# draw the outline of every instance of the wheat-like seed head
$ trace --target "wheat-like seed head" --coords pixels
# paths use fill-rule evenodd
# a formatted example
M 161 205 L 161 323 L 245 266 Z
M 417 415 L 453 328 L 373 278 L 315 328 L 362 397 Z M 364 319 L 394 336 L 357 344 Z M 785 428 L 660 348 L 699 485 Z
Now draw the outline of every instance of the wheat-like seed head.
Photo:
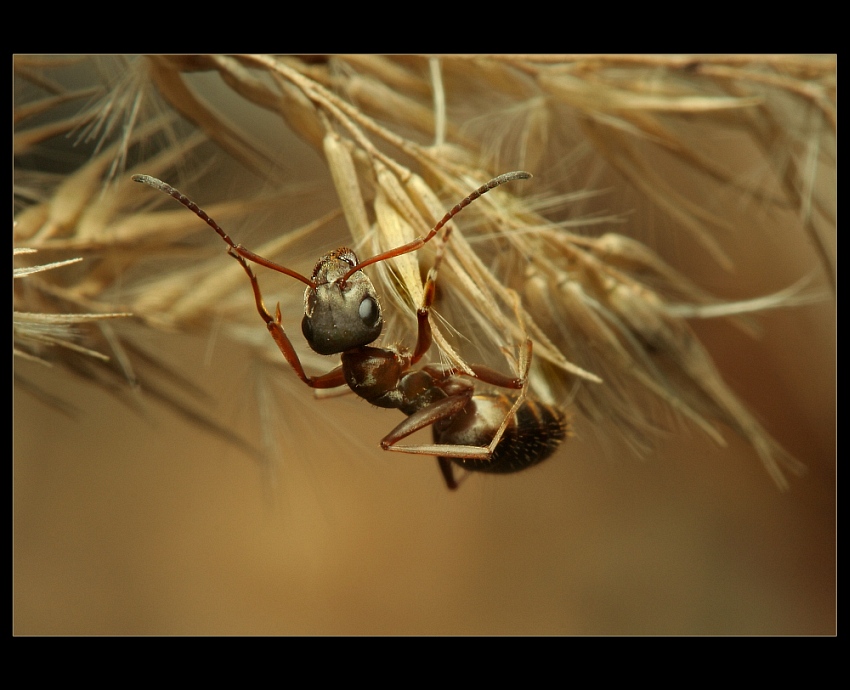
M 688 321 L 722 316 L 751 329 L 742 313 L 803 302 L 822 286 L 835 286 L 835 206 L 820 178 L 835 167 L 835 58 L 794 56 L 390 57 L 163 56 L 131 58 L 16 58 L 15 247 L 38 250 L 38 264 L 16 263 L 16 352 L 96 381 L 121 396 L 135 386 L 246 448 L 243 440 L 159 383 L 180 378 L 165 356 L 144 350 L 145 330 L 200 332 L 221 321 L 257 357 L 283 361 L 253 310 L 253 296 L 240 267 L 224 257 L 225 247 L 202 221 L 164 196 L 130 183 L 132 172 L 165 178 L 194 199 L 237 240 L 257 253 L 307 274 L 317 256 L 336 245 L 351 244 L 363 259 L 424 235 L 449 207 L 492 176 L 513 169 L 530 169 L 535 180 L 507 185 L 484 196 L 458 218 L 440 274 L 433 355 L 464 369 L 470 360 L 509 370 L 526 334 L 534 340 L 533 393 L 554 404 L 575 408 L 586 425 L 609 428 L 639 452 L 646 452 L 669 422 L 682 419 L 722 443 L 721 424 L 748 440 L 779 487 L 803 466 L 780 447 L 725 382 Z M 650 246 L 684 243 L 722 274 L 733 266 L 728 249 L 744 231 L 751 242 L 759 232 L 740 200 L 756 205 L 762 226 L 781 214 L 813 247 L 822 269 L 805 287 L 758 300 L 715 298 Z M 434 242 L 421 251 L 369 267 L 391 321 L 383 339 L 412 343 L 424 275 L 434 258 Z M 604 211 L 614 185 L 630 204 L 650 209 L 682 236 L 674 242 L 630 226 L 627 214 Z M 283 292 L 282 311 L 298 315 L 301 289 L 292 284 Z M 297 343 L 307 369 L 323 371 L 331 367 Z M 759 168 L 735 157 L 736 146 L 758 153 Z M 298 163 L 278 154 L 286 147 L 300 148 Z M 717 129 L 734 142 L 711 141 Z M 340 238 L 341 216 L 350 235 Z M 72 334 L 69 323 L 88 325 Z

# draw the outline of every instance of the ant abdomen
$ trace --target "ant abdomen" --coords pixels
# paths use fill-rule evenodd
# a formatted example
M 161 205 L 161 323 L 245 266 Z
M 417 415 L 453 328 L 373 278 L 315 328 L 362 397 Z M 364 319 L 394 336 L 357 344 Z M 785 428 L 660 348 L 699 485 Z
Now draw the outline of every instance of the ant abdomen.
M 569 433 L 569 424 L 563 412 L 556 407 L 531 399 L 525 399 L 509 423 L 490 458 L 439 458 L 441 465 L 452 462 L 468 471 L 504 474 L 521 471 L 538 464 L 552 455 Z M 464 412 L 446 420 L 442 420 L 433 426 L 434 441 L 438 444 L 484 446 L 490 444 L 502 422 L 516 401 L 517 397 L 501 394 L 475 394 Z

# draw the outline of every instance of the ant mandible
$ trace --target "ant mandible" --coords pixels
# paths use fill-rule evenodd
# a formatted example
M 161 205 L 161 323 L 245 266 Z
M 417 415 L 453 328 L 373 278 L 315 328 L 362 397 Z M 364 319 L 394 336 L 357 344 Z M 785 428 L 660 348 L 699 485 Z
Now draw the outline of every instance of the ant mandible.
M 384 324 L 375 287 L 362 271 L 363 267 L 416 251 L 432 240 L 456 214 L 483 194 L 506 182 L 533 177 L 528 172 L 516 171 L 500 175 L 476 190 L 451 209 L 424 237 L 359 262 L 353 250 L 343 247 L 322 256 L 309 278 L 258 255 L 236 243 L 196 203 L 171 186 L 149 175 L 134 175 L 132 179 L 169 194 L 211 226 L 228 245 L 228 254 L 238 261 L 250 279 L 258 312 L 287 362 L 304 383 L 318 390 L 348 385 L 352 391 L 378 407 L 396 408 L 408 416 L 381 440 L 382 449 L 417 454 L 436 455 L 446 486 L 457 489 L 452 462 L 468 471 L 511 473 L 533 466 L 550 456 L 567 435 L 568 425 L 560 409 L 529 398 L 526 394 L 532 346 L 528 339 L 519 357 L 521 377 L 510 377 L 484 366 L 472 365 L 470 374 L 451 367 L 428 366 L 411 371 L 433 344 L 429 315 L 435 296 L 438 269 L 451 232 L 451 226 L 444 233 L 425 283 L 423 302 L 417 311 L 418 331 L 415 349 L 370 347 L 380 335 Z M 279 303 L 273 318 L 264 304 L 258 281 L 248 261 L 293 277 L 307 285 L 302 331 L 312 350 L 323 355 L 341 354 L 341 365 L 321 376 L 308 376 L 282 326 Z M 400 441 L 424 427 L 432 426 L 434 445 L 399 446 Z M 477 393 L 474 381 L 519 392 L 512 394 Z

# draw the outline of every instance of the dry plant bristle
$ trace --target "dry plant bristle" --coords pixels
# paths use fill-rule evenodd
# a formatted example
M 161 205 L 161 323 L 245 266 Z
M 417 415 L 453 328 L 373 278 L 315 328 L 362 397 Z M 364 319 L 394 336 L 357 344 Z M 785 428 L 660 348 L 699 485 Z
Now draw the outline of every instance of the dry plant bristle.
M 648 452 L 672 419 L 691 423 L 722 445 L 722 424 L 749 441 L 777 486 L 802 469 L 730 389 L 687 320 L 721 317 L 752 333 L 752 312 L 809 302 L 822 283 L 835 287 L 835 202 L 821 178 L 835 168 L 835 57 L 794 56 L 464 56 L 443 58 L 368 56 L 304 58 L 250 55 L 86 59 L 73 66 L 93 83 L 70 90 L 62 85 L 66 62 L 58 58 L 16 58 L 15 115 L 16 244 L 37 250 L 47 262 L 16 268 L 16 344 L 22 356 L 61 366 L 120 395 L 135 387 L 244 448 L 248 444 L 165 384 L 177 380 L 176 367 L 149 355 L 141 344 L 151 332 L 204 333 L 210 324 L 219 323 L 256 358 L 280 357 L 253 310 L 251 290 L 239 266 L 225 259 L 225 247 L 198 218 L 129 181 L 132 171 L 162 177 L 199 202 L 240 244 L 300 271 L 331 246 L 351 245 L 363 256 L 373 256 L 425 235 L 450 207 L 483 182 L 507 170 L 530 169 L 535 180 L 493 190 L 457 219 L 441 272 L 433 329 L 440 357 L 467 371 L 470 360 L 508 369 L 526 333 L 534 340 L 533 394 L 578 411 L 588 425 L 610 427 L 638 452 Z M 775 286 L 773 295 L 720 299 L 672 264 L 669 245 L 685 243 L 724 273 L 734 270 L 733 251 L 744 229 L 755 243 L 755 222 L 767 227 L 780 215 L 809 239 L 823 270 L 804 287 Z M 384 337 L 412 343 L 423 279 L 436 251 L 432 242 L 419 251 L 368 268 L 392 317 Z M 630 202 L 682 234 L 654 249 L 649 229 L 634 228 Z M 286 315 L 299 313 L 300 290 L 285 282 L 281 308 Z M 297 344 L 307 367 L 332 368 Z M 617 212 L 604 208 L 618 189 L 627 199 Z M 719 156 L 709 144 L 730 138 L 730 155 Z M 341 213 L 351 235 L 339 237 Z M 79 149 L 62 146 L 75 135 Z

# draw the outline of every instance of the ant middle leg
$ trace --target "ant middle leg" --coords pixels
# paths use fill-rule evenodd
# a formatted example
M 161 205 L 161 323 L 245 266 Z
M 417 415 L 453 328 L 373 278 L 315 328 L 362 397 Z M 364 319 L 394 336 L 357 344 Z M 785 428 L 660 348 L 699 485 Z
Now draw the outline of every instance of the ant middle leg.
M 517 379 L 505 379 L 511 382 L 520 381 L 519 394 L 514 397 L 500 396 L 483 396 L 489 399 L 499 399 L 499 409 L 505 411 L 496 429 L 494 419 L 481 416 L 476 407 L 470 408 L 470 403 L 475 404 L 475 385 L 460 376 L 435 376 L 435 382 L 447 392 L 447 397 L 438 400 L 412 413 L 381 440 L 381 445 L 384 450 L 459 459 L 489 460 L 502 439 L 505 432 L 526 399 L 532 347 L 531 341 L 527 340 L 519 358 L 521 377 Z M 406 446 L 397 445 L 401 440 L 422 429 L 443 422 L 450 425 L 454 419 L 464 419 L 464 425 L 475 425 L 487 439 L 482 445 L 472 445 L 465 443 L 442 443 Z M 463 437 L 449 432 L 449 437 L 459 440 Z M 427 367 L 423 370 L 432 375 L 433 368 Z M 446 471 L 441 460 L 441 468 L 445 477 Z M 502 379 L 502 374 L 491 372 Z
M 417 343 L 411 358 L 411 365 L 416 364 L 429 349 L 432 343 L 432 333 L 429 319 L 431 310 L 436 294 L 436 284 L 439 268 L 452 231 L 452 226 L 447 226 L 437 248 L 434 262 L 428 272 L 423 290 L 423 298 L 422 303 L 417 312 L 418 331 L 417 338 Z

